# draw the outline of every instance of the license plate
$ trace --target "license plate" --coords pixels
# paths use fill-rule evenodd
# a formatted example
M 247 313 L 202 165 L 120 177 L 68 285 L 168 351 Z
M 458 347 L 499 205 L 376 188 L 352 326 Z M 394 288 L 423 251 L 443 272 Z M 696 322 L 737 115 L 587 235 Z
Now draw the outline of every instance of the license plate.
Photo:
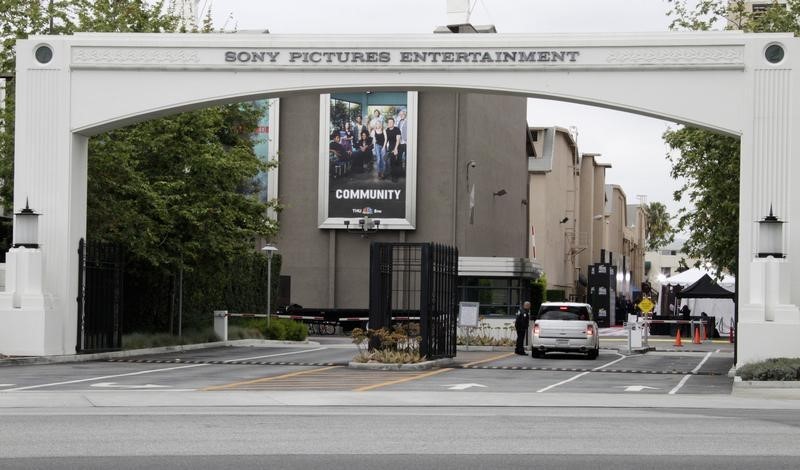
M 569 340 L 567 339 L 556 339 L 556 344 L 568 344 L 569 342 Z

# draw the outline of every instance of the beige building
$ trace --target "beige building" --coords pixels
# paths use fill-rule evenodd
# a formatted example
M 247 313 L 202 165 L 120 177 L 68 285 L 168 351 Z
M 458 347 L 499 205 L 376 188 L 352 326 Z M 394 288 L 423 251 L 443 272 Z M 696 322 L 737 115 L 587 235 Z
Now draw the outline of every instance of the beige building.
M 531 227 L 531 243 L 529 254 L 542 268 L 546 276 L 549 290 L 561 290 L 568 299 L 585 300 L 588 266 L 604 260 L 618 267 L 617 292 L 629 298 L 644 279 L 644 244 L 646 235 L 646 217 L 640 205 L 628 205 L 626 195 L 620 186 L 605 184 L 605 174 L 610 165 L 599 162 L 597 154 L 580 154 L 574 136 L 568 129 L 557 127 L 531 127 L 528 135 L 529 207 L 529 220 Z

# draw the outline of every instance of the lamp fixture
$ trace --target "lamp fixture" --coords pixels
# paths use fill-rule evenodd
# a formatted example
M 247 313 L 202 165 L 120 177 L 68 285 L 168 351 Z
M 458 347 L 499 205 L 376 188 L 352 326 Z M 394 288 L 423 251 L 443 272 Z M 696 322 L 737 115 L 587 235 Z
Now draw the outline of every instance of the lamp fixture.
M 38 239 L 38 218 L 41 214 L 37 213 L 29 207 L 28 201 L 26 197 L 26 207 L 15 214 L 15 218 L 13 234 L 13 248 L 23 247 L 30 248 L 39 248 Z
M 564 218 L 560 220 L 559 224 L 563 224 L 569 221 L 569 218 L 568 217 L 564 217 Z
M 493 196 L 500 197 L 498 196 L 503 196 L 508 193 L 507 192 L 505 189 L 501 189 L 496 192 L 493 193 Z
M 380 227 L 380 219 L 373 219 L 367 216 L 356 220 L 358 225 L 354 227 L 350 220 L 344 220 L 344 224 L 346 229 L 348 233 L 360 233 L 362 237 L 368 234 L 373 233 L 378 231 Z
M 783 226 L 784 222 L 774 215 L 772 205 L 770 205 L 769 215 L 758 222 L 758 247 L 757 258 L 764 258 L 771 257 L 778 258 L 785 258 L 783 247 Z

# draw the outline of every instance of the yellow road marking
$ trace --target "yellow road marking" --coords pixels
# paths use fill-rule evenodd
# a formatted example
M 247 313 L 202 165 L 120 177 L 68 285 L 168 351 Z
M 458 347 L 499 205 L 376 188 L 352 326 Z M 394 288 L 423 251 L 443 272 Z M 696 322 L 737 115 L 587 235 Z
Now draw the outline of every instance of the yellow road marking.
M 448 371 L 453 370 L 449 368 L 445 368 L 443 369 L 439 369 L 409 377 L 367 386 L 354 389 L 353 391 L 366 391 L 378 388 L 387 386 L 406 382 L 439 374 Z
M 505 358 L 513 355 L 516 353 L 507 353 L 477 361 L 466 364 L 462 367 L 467 367 L 482 363 L 489 362 Z
M 221 390 L 246 385 L 266 382 L 296 376 L 309 374 L 342 367 L 343 366 L 329 366 L 331 367 L 326 367 L 309 370 L 299 371 L 281 375 L 268 377 L 247 381 L 239 382 L 228 384 L 203 388 L 201 391 L 208 391 Z

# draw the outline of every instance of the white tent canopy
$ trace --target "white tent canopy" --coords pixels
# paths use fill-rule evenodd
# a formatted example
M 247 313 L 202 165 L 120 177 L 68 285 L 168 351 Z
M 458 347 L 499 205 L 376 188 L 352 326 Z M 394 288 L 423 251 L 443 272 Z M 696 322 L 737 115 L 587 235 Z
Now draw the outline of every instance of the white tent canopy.
M 686 299 L 681 299 L 678 309 L 684 305 L 688 305 L 693 315 L 698 315 L 702 312 L 706 313 L 710 316 L 715 318 L 717 329 L 722 336 L 727 335 L 734 320 L 734 312 L 735 306 L 733 300 L 729 299 L 695 298 L 690 298 Z M 703 275 L 707 274 L 713 279 L 722 287 L 732 292 L 735 292 L 735 277 L 725 274 L 722 280 L 716 280 L 716 272 L 703 269 L 704 268 L 692 268 L 668 278 L 661 283 L 662 286 L 672 285 L 673 286 L 679 285 L 685 288 L 699 280 Z M 662 295 L 666 295 L 665 289 L 662 289 Z
M 686 287 L 694 283 L 707 274 L 713 279 L 722 287 L 730 291 L 735 291 L 735 277 L 727 274 L 720 280 L 716 280 L 717 272 L 695 267 L 682 272 L 668 278 L 661 285 L 679 285 L 683 287 Z

